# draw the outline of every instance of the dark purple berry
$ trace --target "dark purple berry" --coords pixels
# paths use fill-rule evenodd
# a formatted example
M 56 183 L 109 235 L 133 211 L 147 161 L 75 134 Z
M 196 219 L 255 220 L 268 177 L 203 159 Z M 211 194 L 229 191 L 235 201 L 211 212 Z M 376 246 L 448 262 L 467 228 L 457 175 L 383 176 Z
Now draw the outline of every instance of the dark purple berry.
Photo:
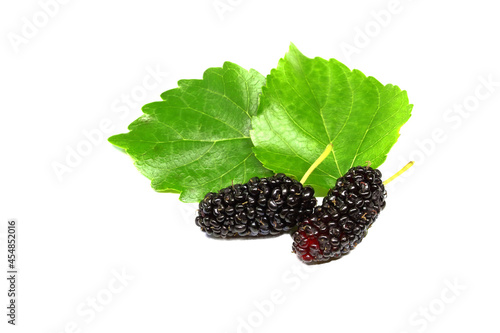
M 315 197 L 313 188 L 309 186 L 304 186 L 299 182 L 281 173 L 268 178 L 260 178 L 254 177 L 244 184 L 236 184 L 223 189 L 216 193 L 210 191 L 199 204 L 198 215 L 195 220 L 196 224 L 201 230 L 214 237 L 254 236 L 277 235 L 290 230 L 297 225 L 298 220 L 311 215 L 317 202 Z
M 293 235 L 293 249 L 300 259 L 307 263 L 324 262 L 339 258 L 347 254 L 359 244 L 366 235 L 369 227 L 373 224 L 381 210 L 385 207 L 385 201 L 386 193 L 381 179 L 382 175 L 379 170 L 368 167 L 353 167 L 342 177 L 338 179 L 334 188 L 330 189 L 321 206 L 317 206 L 312 214 L 299 222 L 297 231 Z

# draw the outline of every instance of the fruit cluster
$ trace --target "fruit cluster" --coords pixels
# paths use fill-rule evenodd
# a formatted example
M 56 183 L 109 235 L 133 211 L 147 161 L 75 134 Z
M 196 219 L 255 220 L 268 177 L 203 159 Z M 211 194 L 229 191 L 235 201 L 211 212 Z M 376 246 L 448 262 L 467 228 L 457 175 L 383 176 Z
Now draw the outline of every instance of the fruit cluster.
M 316 206 L 313 187 L 303 185 L 296 180 L 281 174 L 266 178 L 253 178 L 244 184 L 235 184 L 216 193 L 210 191 L 199 204 L 198 216 L 195 221 L 201 230 L 214 237 L 255 236 L 277 235 L 297 227 L 293 235 L 293 250 L 301 260 L 307 263 L 328 261 L 339 258 L 347 254 L 359 244 L 366 235 L 369 227 L 373 224 L 381 210 L 385 207 L 385 190 L 379 169 L 358 166 L 350 169 L 345 175 L 337 180 L 335 187 L 330 190 L 320 206 Z
M 380 171 L 369 166 L 352 167 L 346 174 L 337 179 L 335 187 L 329 190 L 321 205 L 316 206 L 313 187 L 301 185 L 311 172 L 329 152 L 328 147 L 320 158 L 315 162 L 304 176 L 301 182 L 281 174 L 266 178 L 251 178 L 248 183 L 232 185 L 215 193 L 210 191 L 200 203 L 196 223 L 207 234 L 215 237 L 254 236 L 276 235 L 288 231 L 292 231 L 293 251 L 304 263 L 320 263 L 338 259 L 352 251 L 364 238 L 370 228 L 386 205 L 386 196 L 385 185 L 413 166 L 413 162 L 408 163 L 405 167 L 384 182 Z

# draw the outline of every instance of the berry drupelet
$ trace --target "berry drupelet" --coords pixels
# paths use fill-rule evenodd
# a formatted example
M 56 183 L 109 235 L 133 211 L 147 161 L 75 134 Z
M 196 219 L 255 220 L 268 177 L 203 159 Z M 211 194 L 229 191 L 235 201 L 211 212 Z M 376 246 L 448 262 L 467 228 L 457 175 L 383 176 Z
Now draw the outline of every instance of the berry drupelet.
M 297 231 L 293 235 L 293 249 L 300 259 L 307 263 L 328 261 L 339 258 L 347 254 L 359 244 L 366 235 L 369 227 L 373 224 L 381 210 L 385 207 L 385 198 L 386 194 L 381 173 L 378 169 L 360 166 L 351 168 L 344 176 L 338 179 L 334 188 L 330 189 L 321 206 L 316 207 L 312 215 L 300 221 Z
M 277 174 L 271 177 L 265 178 L 254 177 L 244 184 L 235 184 L 229 187 L 222 189 L 217 193 L 211 192 L 206 195 L 204 199 L 200 201 L 198 215 L 195 220 L 197 226 L 209 235 L 222 238 L 238 236 L 256 236 L 277 235 L 290 230 L 301 220 L 311 215 L 316 204 L 313 187 L 303 186 L 300 182 L 282 174 Z

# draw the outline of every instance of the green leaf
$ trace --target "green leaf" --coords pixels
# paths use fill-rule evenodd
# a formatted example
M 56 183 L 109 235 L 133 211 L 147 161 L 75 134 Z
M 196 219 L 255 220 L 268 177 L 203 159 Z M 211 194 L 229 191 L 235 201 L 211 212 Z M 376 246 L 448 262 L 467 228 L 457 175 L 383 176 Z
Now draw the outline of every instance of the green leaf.
M 241 183 L 255 176 L 265 177 L 272 174 L 269 170 L 265 169 L 253 154 L 250 136 L 251 118 L 257 112 L 259 95 L 266 79 L 254 70 L 247 71 L 235 64 L 226 61 L 222 68 L 210 68 L 204 74 L 202 80 L 180 80 L 178 88 L 164 92 L 161 96 L 163 100 L 145 105 L 142 109 L 144 115 L 129 125 L 130 132 L 109 137 L 111 143 L 124 149 L 134 159 L 136 167 L 151 180 L 152 187 L 158 191 L 180 193 L 180 199 L 185 202 L 196 202 L 203 198 L 206 193 L 230 186 L 232 182 Z
M 325 196 L 329 188 L 334 186 L 337 178 L 346 173 L 351 166 L 366 165 L 367 160 L 371 162 L 372 167 L 376 168 L 384 162 L 389 151 L 398 139 L 400 127 L 409 119 L 412 107 L 409 103 L 406 92 L 393 85 L 383 85 L 373 77 L 367 77 L 358 70 L 351 71 L 344 65 L 335 59 L 307 58 L 292 44 L 289 51 L 267 78 L 257 116 L 253 117 L 251 133 L 255 154 L 265 167 L 276 172 L 283 172 L 300 179 L 312 164 L 321 154 L 329 143 L 333 143 L 333 151 L 308 178 L 307 183 L 314 187 L 318 196 Z

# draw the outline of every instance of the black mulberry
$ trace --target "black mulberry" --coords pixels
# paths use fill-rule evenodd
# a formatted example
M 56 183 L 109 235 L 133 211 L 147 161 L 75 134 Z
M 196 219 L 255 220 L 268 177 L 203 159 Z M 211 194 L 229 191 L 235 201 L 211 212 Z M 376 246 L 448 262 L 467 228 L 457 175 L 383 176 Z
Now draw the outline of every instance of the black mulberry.
M 311 216 L 300 221 L 297 231 L 293 235 L 293 251 L 305 262 L 321 262 L 339 258 L 347 254 L 359 244 L 366 235 L 369 227 L 373 224 L 381 210 L 385 207 L 386 192 L 381 177 L 381 172 L 377 169 L 359 166 L 351 168 L 344 176 L 338 179 L 334 188 L 329 191 L 321 206 L 316 207 Z
M 297 222 L 311 215 L 317 202 L 314 196 L 314 189 L 309 186 L 304 186 L 299 182 L 281 173 L 268 178 L 262 178 L 254 177 L 244 184 L 235 184 L 221 190 L 217 193 L 211 192 L 206 195 L 204 199 L 200 201 L 198 215 L 195 220 L 196 224 L 201 230 L 214 237 L 253 236 L 277 235 L 287 231 L 296 226 Z

